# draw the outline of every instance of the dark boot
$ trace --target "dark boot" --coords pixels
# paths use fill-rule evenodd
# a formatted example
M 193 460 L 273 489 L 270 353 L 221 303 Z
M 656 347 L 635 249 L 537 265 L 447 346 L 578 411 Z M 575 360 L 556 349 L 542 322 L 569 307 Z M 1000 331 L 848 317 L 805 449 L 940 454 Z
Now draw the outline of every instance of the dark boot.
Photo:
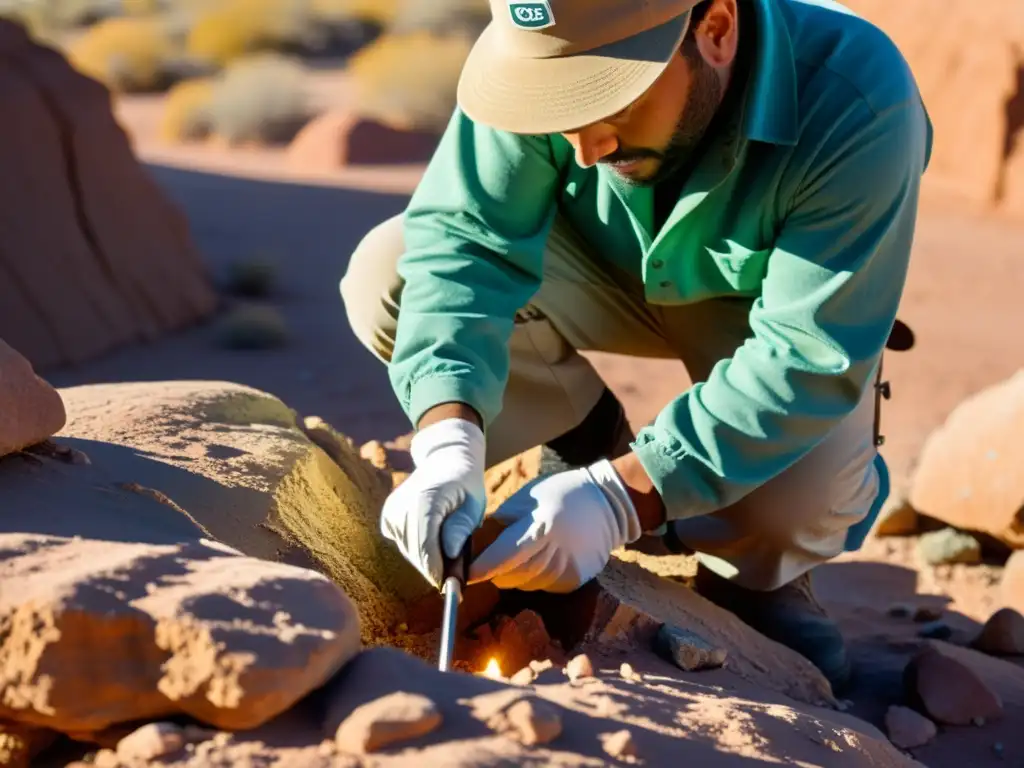
M 701 564 L 698 568 L 695 584 L 696 591 L 717 605 L 729 611 L 760 633 L 801 654 L 813 663 L 829 681 L 835 695 L 839 696 L 849 686 L 851 667 L 844 640 L 838 626 L 830 617 L 814 596 L 810 571 L 773 591 L 764 592 L 745 589 L 715 574 Z
M 544 476 L 588 465 L 603 458 L 613 459 L 629 451 L 629 444 L 634 437 L 628 423 L 623 407 L 611 390 L 606 388 L 598 402 L 578 426 L 542 446 L 539 475 Z

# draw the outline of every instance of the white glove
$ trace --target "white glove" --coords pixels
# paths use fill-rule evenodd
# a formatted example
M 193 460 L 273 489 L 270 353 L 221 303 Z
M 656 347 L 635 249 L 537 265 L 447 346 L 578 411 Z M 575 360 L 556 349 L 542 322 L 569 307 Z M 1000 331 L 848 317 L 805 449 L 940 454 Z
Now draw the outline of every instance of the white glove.
M 481 524 L 486 506 L 486 497 L 484 481 L 485 441 L 483 432 L 475 423 L 461 418 L 450 418 L 435 423 L 417 432 L 412 439 L 410 451 L 416 469 L 387 498 L 382 511 L 381 530 L 383 535 L 397 544 L 404 557 L 429 581 L 439 588 L 443 571 L 441 545 L 449 558 L 456 558 L 466 541 Z
M 559 473 L 532 482 L 515 493 L 494 512 L 493 517 L 507 526 L 494 542 L 477 556 L 470 566 L 469 583 L 490 580 L 499 588 L 556 592 L 571 592 L 600 573 L 607 563 L 612 551 L 639 538 L 642 532 L 637 514 L 623 482 L 609 461 L 601 460 L 587 467 Z

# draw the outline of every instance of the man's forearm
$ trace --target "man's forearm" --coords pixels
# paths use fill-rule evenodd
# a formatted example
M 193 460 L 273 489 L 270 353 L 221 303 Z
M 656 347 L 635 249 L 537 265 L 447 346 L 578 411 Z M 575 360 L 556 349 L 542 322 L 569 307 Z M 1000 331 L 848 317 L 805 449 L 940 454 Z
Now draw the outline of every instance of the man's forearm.
M 616 469 L 626 487 L 637 513 L 642 530 L 646 532 L 657 529 L 665 522 L 666 514 L 663 501 L 649 476 L 634 452 L 630 451 L 612 461 L 612 465 Z
M 452 402 L 437 405 L 425 412 L 417 424 L 417 429 L 423 429 L 430 425 L 449 418 L 462 418 L 473 422 L 482 429 L 483 425 L 482 419 L 476 410 L 464 403 Z

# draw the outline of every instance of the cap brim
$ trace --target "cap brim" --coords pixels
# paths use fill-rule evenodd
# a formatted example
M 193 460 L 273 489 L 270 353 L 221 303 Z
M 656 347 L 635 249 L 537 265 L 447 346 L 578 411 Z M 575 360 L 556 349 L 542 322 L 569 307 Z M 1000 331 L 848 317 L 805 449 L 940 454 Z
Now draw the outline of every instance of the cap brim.
M 460 108 L 473 120 L 511 133 L 538 134 L 565 132 L 591 124 L 623 110 L 654 84 L 680 46 L 687 30 L 691 13 L 687 12 L 665 23 L 628 38 L 580 54 L 548 58 L 511 57 L 501 46 L 500 31 L 492 21 L 477 39 L 464 64 L 458 84 L 457 97 Z

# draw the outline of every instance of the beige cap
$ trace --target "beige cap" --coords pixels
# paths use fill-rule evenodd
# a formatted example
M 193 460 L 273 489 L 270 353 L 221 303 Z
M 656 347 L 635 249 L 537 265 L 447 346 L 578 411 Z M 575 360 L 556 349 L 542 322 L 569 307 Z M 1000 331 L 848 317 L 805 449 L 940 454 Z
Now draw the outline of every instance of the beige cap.
M 474 45 L 464 65 L 456 93 L 460 107 L 473 120 L 508 132 L 534 134 L 563 132 L 593 123 L 623 110 L 644 93 L 662 73 L 686 34 L 692 9 L 701 0 L 490 0 L 492 19 Z

